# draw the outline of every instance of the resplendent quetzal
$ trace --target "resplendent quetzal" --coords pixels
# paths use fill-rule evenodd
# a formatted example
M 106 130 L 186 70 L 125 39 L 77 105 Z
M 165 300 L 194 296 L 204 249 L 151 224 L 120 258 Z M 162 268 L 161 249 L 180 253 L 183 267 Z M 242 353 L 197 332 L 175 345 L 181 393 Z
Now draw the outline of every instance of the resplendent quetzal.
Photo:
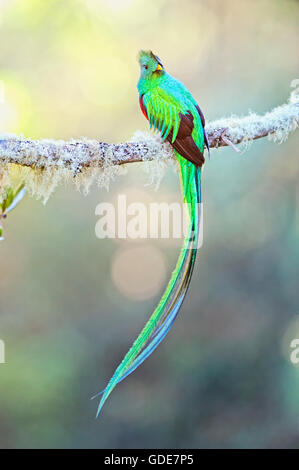
M 108 397 L 117 384 L 131 373 L 151 354 L 164 338 L 174 322 L 187 291 L 190 281 L 195 261 L 198 244 L 201 196 L 201 168 L 205 160 L 203 154 L 205 145 L 209 151 L 208 140 L 204 131 L 205 122 L 203 114 L 191 94 L 183 84 L 166 72 L 159 58 L 150 51 L 142 51 L 138 54 L 141 71 L 140 78 L 138 82 L 139 100 L 142 112 L 149 121 L 150 127 L 159 132 L 163 140 L 167 140 L 173 146 L 180 170 L 182 192 L 184 201 L 188 206 L 189 222 L 188 233 L 177 262 L 175 269 L 158 305 L 152 315 L 116 370 L 106 388 L 101 392 L 102 396 L 97 413 L 98 415 Z

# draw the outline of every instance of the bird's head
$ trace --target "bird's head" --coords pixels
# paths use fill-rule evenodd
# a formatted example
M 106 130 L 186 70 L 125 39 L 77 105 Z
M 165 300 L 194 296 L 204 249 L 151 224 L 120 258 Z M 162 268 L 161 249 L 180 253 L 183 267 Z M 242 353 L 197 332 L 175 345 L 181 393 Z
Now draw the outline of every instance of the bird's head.
M 151 51 L 143 51 L 143 50 L 139 52 L 138 58 L 139 62 L 141 71 L 140 78 L 143 79 L 147 79 L 156 78 L 164 74 L 164 68 L 158 56 L 157 56 Z

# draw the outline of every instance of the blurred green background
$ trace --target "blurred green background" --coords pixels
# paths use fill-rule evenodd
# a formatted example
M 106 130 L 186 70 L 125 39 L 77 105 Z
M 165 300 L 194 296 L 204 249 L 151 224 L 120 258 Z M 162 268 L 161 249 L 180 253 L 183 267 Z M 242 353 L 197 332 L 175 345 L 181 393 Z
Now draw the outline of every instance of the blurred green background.
M 170 335 L 149 360 L 113 392 L 98 420 L 94 420 L 97 403 L 88 399 L 102 389 L 155 306 L 173 268 L 179 247 L 164 240 L 114 241 L 95 238 L 95 207 L 99 202 L 115 200 L 118 192 L 145 203 L 166 200 L 181 201 L 177 175 L 170 169 L 155 193 L 141 164 L 129 165 L 128 174 L 115 180 L 109 192 L 94 187 L 86 198 L 71 186 L 58 189 L 45 206 L 28 196 L 5 222 L 5 241 L 0 244 L 0 338 L 5 341 L 7 363 L 0 365 L 0 448 L 40 447 L 53 448 L 128 448 L 299 447 L 299 369 L 290 362 L 290 340 L 299 337 L 298 251 L 298 135 L 294 134 L 281 146 L 262 138 L 240 157 L 231 148 L 212 152 L 203 174 L 204 208 L 204 242 L 186 301 Z M 288 100 L 291 80 L 299 77 L 298 35 L 299 2 L 294 0 L 196 0 L 192 1 L 102 0 L 1 0 L 0 5 L 0 75 L 2 95 L 0 106 L 0 131 L 19 133 L 35 138 L 78 138 L 82 136 L 113 142 L 129 139 L 137 128 L 147 130 L 147 124 L 139 109 L 136 85 L 139 73 L 136 57 L 139 48 L 149 48 L 158 54 L 169 72 L 182 80 L 196 97 L 208 120 L 232 114 L 247 114 L 249 109 L 262 113 Z

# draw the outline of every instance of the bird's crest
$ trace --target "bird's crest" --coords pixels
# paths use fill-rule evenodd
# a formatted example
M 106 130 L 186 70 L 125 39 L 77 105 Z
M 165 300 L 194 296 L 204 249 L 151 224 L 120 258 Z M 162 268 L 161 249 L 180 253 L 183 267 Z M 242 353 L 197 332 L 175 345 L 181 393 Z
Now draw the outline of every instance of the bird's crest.
M 153 59 L 153 60 L 157 62 L 157 64 L 161 66 L 163 69 L 163 65 L 161 61 L 157 55 L 156 55 L 150 50 L 144 51 L 146 50 L 141 50 L 139 53 L 138 58 L 139 62 L 141 62 L 143 58 Z

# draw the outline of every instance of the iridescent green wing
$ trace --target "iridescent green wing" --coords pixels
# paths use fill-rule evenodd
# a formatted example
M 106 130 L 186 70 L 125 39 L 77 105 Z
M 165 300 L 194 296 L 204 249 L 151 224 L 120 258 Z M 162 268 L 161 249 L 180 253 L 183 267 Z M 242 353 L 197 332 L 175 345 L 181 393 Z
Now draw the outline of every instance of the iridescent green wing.
M 153 90 L 146 93 L 143 97 L 143 103 L 146 109 L 148 119 L 151 128 L 153 127 L 155 131 L 159 131 L 163 140 L 165 140 L 172 131 L 171 142 L 173 143 L 177 136 L 180 124 L 180 113 L 184 113 L 185 110 L 183 105 L 171 95 L 161 88 L 157 87 Z
M 171 94 L 161 88 L 157 87 L 155 89 L 146 93 L 143 97 L 143 105 L 147 115 L 151 128 L 160 133 L 163 140 L 168 140 L 179 154 L 187 160 L 198 166 L 202 166 L 204 162 L 203 150 L 204 146 L 204 129 L 198 109 L 197 105 L 189 100 L 185 101 L 183 96 L 177 98 L 174 93 Z

